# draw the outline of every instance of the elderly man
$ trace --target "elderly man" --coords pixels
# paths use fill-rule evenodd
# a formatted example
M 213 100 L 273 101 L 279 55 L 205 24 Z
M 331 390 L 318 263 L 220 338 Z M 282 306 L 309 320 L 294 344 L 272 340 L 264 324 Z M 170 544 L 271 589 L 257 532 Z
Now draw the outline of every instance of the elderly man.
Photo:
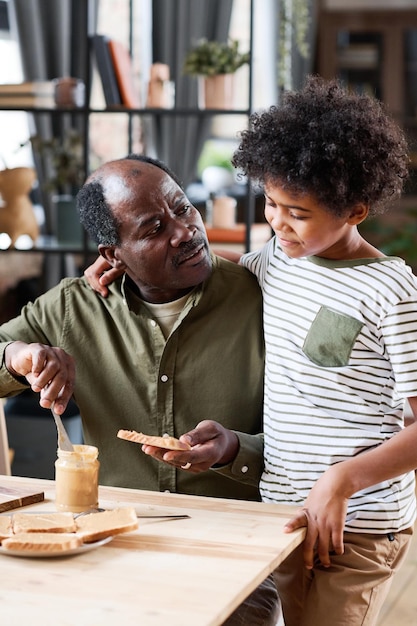
M 262 468 L 263 345 L 261 295 L 255 279 L 245 269 L 211 255 L 201 215 L 190 203 L 174 174 L 158 161 L 133 155 L 104 165 L 91 175 L 77 197 L 81 220 L 102 255 L 112 267 L 125 273 L 110 286 L 109 298 L 98 297 L 83 278 L 68 278 L 23 309 L 21 315 L 0 327 L 0 396 L 13 396 L 29 386 L 40 395 L 40 404 L 47 409 L 54 403 L 57 413 L 62 413 L 73 395 L 82 416 L 85 442 L 99 447 L 101 464 L 100 483 L 117 486 L 242 499 L 259 499 L 258 484 Z M 274 625 L 279 604 L 274 586 L 269 578 L 227 622 L 228 624 Z M 174 452 L 146 447 L 143 455 L 139 447 L 116 438 L 119 429 L 137 430 L 154 435 L 182 436 L 193 446 L 190 452 Z

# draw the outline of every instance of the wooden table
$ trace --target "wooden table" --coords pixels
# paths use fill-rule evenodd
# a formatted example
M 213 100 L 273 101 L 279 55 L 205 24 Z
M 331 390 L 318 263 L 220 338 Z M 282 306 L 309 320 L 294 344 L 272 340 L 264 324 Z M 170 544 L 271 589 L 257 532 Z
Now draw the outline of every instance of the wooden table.
M 304 538 L 304 530 L 283 534 L 283 526 L 294 511 L 292 507 L 270 504 L 105 487 L 100 487 L 100 506 L 106 508 L 134 505 L 138 515 L 166 514 L 189 514 L 189 519 L 173 520 L 139 519 L 139 530 L 117 536 L 108 544 L 83 554 L 54 558 L 21 558 L 0 554 L 0 590 L 1 622 L 6 626 L 29 624 L 33 626 L 115 626 L 218 626 L 245 598 Z M 35 488 L 45 491 L 45 501 L 16 510 L 21 511 L 54 511 L 54 481 L 0 476 L 0 485 L 10 488 Z

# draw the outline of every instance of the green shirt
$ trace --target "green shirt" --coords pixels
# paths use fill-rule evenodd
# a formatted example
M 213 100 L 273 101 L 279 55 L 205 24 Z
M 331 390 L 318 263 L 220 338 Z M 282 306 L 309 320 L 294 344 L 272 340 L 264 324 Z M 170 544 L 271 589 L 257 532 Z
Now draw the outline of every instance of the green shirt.
M 74 399 L 81 412 L 85 442 L 99 448 L 100 484 L 134 488 L 242 499 L 259 499 L 258 485 L 263 466 L 262 414 L 264 354 L 261 295 L 255 278 L 242 267 L 214 257 L 212 275 L 203 285 L 193 291 L 167 340 L 144 302 L 135 295 L 125 277 L 112 284 L 108 298 L 99 297 L 82 278 L 68 278 L 22 309 L 22 315 L 0 326 L 0 397 L 12 396 L 26 388 L 25 381 L 12 377 L 4 365 L 4 349 L 11 340 L 42 343 L 62 348 L 74 357 L 77 369 Z M 144 454 L 139 445 L 118 439 L 118 429 L 136 430 L 148 434 L 178 436 L 190 430 L 203 419 L 212 419 L 235 431 L 242 431 L 238 456 L 230 466 L 198 474 L 177 470 Z

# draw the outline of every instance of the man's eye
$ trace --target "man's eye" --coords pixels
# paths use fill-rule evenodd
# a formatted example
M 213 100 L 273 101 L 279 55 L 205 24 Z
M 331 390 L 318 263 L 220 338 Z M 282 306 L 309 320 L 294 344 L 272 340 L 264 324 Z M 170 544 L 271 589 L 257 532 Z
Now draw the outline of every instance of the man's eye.
M 191 206 L 192 205 L 188 204 L 181 207 L 177 213 L 178 215 L 182 215 L 188 213 L 190 210 Z
M 148 230 L 147 235 L 147 236 L 155 234 L 161 229 L 161 224 L 162 223 L 158 222 L 153 227 Z

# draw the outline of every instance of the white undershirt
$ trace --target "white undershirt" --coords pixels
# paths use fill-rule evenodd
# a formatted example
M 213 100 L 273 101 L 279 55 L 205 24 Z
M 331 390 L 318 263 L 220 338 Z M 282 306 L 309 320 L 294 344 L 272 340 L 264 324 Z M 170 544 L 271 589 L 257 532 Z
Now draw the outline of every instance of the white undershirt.
M 158 323 L 166 339 L 168 337 L 178 317 L 183 309 L 190 294 L 186 294 L 186 295 L 176 300 L 166 303 L 156 304 L 147 302 L 145 303 L 147 307 L 151 312 Z

